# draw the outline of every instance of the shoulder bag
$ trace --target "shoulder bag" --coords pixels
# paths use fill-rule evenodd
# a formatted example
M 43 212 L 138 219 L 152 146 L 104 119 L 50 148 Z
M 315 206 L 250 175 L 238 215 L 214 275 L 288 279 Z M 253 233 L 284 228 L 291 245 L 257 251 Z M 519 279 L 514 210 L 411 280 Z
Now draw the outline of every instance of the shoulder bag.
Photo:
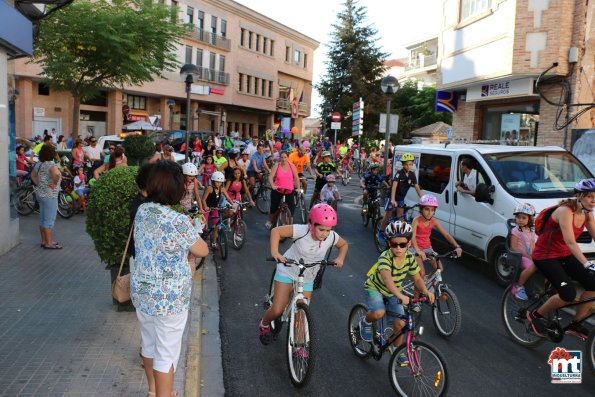
M 130 289 L 130 273 L 125 275 L 121 275 L 126 256 L 131 238 L 134 228 L 134 221 L 131 227 L 126 245 L 123 254 L 121 262 L 119 269 L 118 274 L 112 285 L 112 295 L 114 299 L 120 303 L 128 302 L 131 298 Z

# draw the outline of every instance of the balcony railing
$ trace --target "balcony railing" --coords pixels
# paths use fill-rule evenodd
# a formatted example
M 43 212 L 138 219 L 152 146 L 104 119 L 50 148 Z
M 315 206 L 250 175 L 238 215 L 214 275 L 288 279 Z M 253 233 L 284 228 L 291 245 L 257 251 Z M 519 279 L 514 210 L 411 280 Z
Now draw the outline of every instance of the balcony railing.
M 199 73 L 194 77 L 198 80 L 211 82 L 223 85 L 230 85 L 230 77 L 229 73 L 224 72 L 212 69 L 198 66 Z
M 231 40 L 224 37 L 205 30 L 195 30 L 190 33 L 191 37 L 195 39 L 222 49 L 229 51 L 231 47 Z
M 435 54 L 431 55 L 420 55 L 410 60 L 409 65 L 404 69 L 407 70 L 419 69 L 423 68 L 437 65 L 437 58 Z
M 276 101 L 276 106 L 277 110 L 284 111 L 291 113 L 291 102 L 290 100 L 278 98 Z M 303 102 L 299 102 L 298 105 L 298 114 L 307 115 L 308 113 L 309 107 L 308 103 Z

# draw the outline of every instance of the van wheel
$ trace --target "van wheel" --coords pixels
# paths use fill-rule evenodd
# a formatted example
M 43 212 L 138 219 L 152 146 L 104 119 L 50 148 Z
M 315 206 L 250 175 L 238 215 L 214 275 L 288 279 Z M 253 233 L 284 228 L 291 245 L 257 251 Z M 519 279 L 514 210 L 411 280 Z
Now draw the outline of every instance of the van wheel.
M 505 248 L 503 244 L 499 244 L 494 250 L 491 261 L 494 270 L 496 282 L 501 286 L 506 286 L 510 284 L 514 276 L 515 272 L 514 266 L 508 260 L 508 256 Z

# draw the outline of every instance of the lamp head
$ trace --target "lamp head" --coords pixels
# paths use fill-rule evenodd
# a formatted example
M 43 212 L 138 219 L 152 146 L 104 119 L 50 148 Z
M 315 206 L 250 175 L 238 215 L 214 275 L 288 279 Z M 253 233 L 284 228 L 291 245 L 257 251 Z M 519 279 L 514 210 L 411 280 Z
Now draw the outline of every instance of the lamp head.
M 393 94 L 398 90 L 400 86 L 398 81 L 395 77 L 388 75 L 381 80 L 381 87 L 382 91 L 386 94 Z
M 193 83 L 194 81 L 194 76 L 199 76 L 200 72 L 197 66 L 193 64 L 185 64 L 181 67 L 180 72 L 180 74 L 186 83 Z

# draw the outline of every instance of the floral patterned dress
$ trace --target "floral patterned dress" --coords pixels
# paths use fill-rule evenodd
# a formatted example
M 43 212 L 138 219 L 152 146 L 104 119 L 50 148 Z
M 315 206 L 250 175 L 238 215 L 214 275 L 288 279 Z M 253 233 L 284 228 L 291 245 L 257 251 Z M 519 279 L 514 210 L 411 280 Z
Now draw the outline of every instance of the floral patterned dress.
M 188 252 L 190 247 L 200 239 L 198 232 L 187 217 L 169 208 L 156 203 L 145 203 L 139 207 L 135 220 L 134 232 L 135 250 L 135 262 L 134 271 L 131 277 L 131 296 L 134 306 L 144 314 L 155 316 L 169 316 L 179 314 L 187 310 L 189 306 L 191 290 L 191 271 L 188 265 Z

